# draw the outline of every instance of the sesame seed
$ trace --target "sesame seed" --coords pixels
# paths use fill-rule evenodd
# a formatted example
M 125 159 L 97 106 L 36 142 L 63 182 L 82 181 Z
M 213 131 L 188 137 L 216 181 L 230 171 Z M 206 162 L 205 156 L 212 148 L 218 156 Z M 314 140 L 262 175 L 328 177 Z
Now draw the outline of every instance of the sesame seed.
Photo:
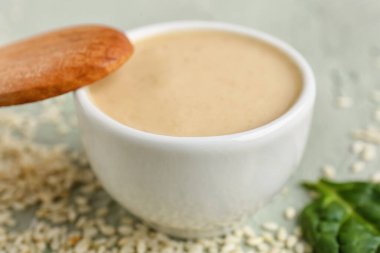
M 363 150 L 365 145 L 362 141 L 356 141 L 352 143 L 351 148 L 352 153 L 356 155 L 360 154 Z
M 125 236 L 125 235 L 129 235 L 133 232 L 133 228 L 129 226 L 124 225 L 119 227 L 118 226 L 117 232 L 118 230 L 118 233 Z
M 98 235 L 98 230 L 94 227 L 86 227 L 88 228 L 84 228 L 83 232 L 83 236 L 87 238 L 92 238 Z
M 244 236 L 244 232 L 243 229 L 235 229 L 232 233 L 237 239 L 238 237 L 240 241 L 240 238 Z
M 103 235 L 110 236 L 114 234 L 115 234 L 115 228 L 109 225 L 101 224 L 103 225 L 98 226 L 99 230 Z
M 351 171 L 354 173 L 358 173 L 364 170 L 366 165 L 363 161 L 356 161 L 352 164 L 351 169 Z
M 231 235 L 230 235 L 226 237 L 225 240 L 226 243 L 237 244 L 235 243 L 240 243 L 241 239 L 241 238 Z
M 297 243 L 294 248 L 295 252 L 296 253 L 304 253 L 304 247 L 303 243 Z
M 353 103 L 353 102 L 352 98 L 351 98 L 347 96 L 340 96 L 336 97 L 336 104 L 337 108 L 344 109 L 346 109 L 352 107 Z
M 380 129 L 374 128 L 368 128 L 366 129 L 358 129 L 354 131 L 353 132 L 352 134 L 353 138 L 366 142 L 377 144 L 380 144 Z
M 284 242 L 287 239 L 288 233 L 285 228 L 280 228 L 278 231 L 276 236 L 277 238 L 280 242 Z
M 74 246 L 79 242 L 81 238 L 80 235 L 71 235 L 68 239 L 68 244 L 72 246 Z
M 162 253 L 174 253 L 176 252 L 172 249 L 174 248 L 168 247 L 166 247 L 162 249 L 161 252 Z
M 364 147 L 363 151 L 360 154 L 360 158 L 364 161 L 372 161 L 376 159 L 377 153 L 377 147 L 375 145 L 371 144 L 366 144 Z
M 139 240 L 137 243 L 137 253 L 145 253 L 146 251 L 146 244 L 144 240 Z
M 286 247 L 289 248 L 293 248 L 296 244 L 298 241 L 297 237 L 291 235 L 291 236 L 288 237 L 286 241 Z
M 89 247 L 89 241 L 85 239 L 83 239 L 77 243 L 74 249 L 74 252 L 77 253 L 86 253 L 88 251 Z
M 278 224 L 277 224 L 273 222 L 265 222 L 267 223 L 263 223 L 261 227 L 265 230 L 268 231 L 276 231 L 278 228 Z
M 245 226 L 242 228 L 243 234 L 243 235 L 247 237 L 248 238 L 254 238 L 256 235 L 253 229 L 251 229 L 253 228 L 249 226 Z
M 332 166 L 327 164 L 322 167 L 322 172 L 324 177 L 328 179 L 330 179 L 334 178 L 336 173 L 335 171 L 335 167 Z
M 246 245 L 252 246 L 256 246 L 263 243 L 264 241 L 262 237 L 257 237 L 253 238 L 249 238 L 246 243 L 248 244 Z
M 266 242 L 268 244 L 273 244 L 275 241 L 274 236 L 270 233 L 266 232 L 262 234 L 262 237 L 265 243 Z
M 380 172 L 375 172 L 371 177 L 371 181 L 375 183 L 380 183 Z
M 258 244 L 257 247 L 258 250 L 262 252 L 265 252 L 269 250 L 269 246 L 267 244 L 263 243 L 262 244 Z
M 203 253 L 204 250 L 202 245 L 196 244 L 192 245 L 189 249 L 189 253 Z
M 289 207 L 285 209 L 284 215 L 287 220 L 293 220 L 295 218 L 296 214 L 296 209 L 293 207 Z

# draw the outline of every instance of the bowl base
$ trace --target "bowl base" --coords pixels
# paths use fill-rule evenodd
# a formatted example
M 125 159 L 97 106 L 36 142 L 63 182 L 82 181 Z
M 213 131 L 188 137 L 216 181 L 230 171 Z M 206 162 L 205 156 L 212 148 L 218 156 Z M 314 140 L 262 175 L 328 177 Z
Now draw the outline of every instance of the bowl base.
M 242 222 L 233 226 L 219 228 L 207 230 L 198 230 L 180 229 L 169 227 L 164 226 L 145 221 L 142 222 L 146 224 L 146 225 L 173 238 L 182 239 L 196 239 L 214 237 L 223 236 L 221 235 L 227 234 L 235 229 L 239 227 L 244 223 Z

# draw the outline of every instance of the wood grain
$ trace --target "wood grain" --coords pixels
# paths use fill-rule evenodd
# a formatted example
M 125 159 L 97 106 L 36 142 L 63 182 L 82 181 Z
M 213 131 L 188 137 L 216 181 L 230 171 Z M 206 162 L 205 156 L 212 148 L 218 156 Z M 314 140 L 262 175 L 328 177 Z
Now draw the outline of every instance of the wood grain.
M 118 68 L 129 58 L 133 51 L 133 47 L 124 33 L 109 27 L 96 25 L 85 25 L 57 30 L 40 35 L 0 48 L 0 106 L 20 104 L 36 101 L 55 96 L 74 90 L 103 78 Z

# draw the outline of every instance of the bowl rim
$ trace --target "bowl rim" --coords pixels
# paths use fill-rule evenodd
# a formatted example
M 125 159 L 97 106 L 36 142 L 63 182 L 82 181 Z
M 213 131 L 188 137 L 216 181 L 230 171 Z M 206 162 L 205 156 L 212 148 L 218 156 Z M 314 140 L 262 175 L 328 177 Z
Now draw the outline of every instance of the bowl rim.
M 313 106 L 316 94 L 315 78 L 312 70 L 305 58 L 295 49 L 285 42 L 273 36 L 255 29 L 239 25 L 228 23 L 213 21 L 185 20 L 160 23 L 145 26 L 125 31 L 132 42 L 135 40 L 169 32 L 189 30 L 217 30 L 231 32 L 249 36 L 263 41 L 271 45 L 285 53 L 297 66 L 302 74 L 303 80 L 301 93 L 293 105 L 284 114 L 268 123 L 259 127 L 245 131 L 225 135 L 207 136 L 174 136 L 164 135 L 142 131 L 125 125 L 108 115 L 95 105 L 89 96 L 88 91 L 88 87 L 82 87 L 74 92 L 74 97 L 78 107 L 78 104 L 90 115 L 104 126 L 110 130 L 124 136 L 133 137 L 150 141 L 154 141 L 168 143 L 189 143 L 231 141 L 240 141 L 257 139 L 278 131 L 295 119 L 309 106 Z

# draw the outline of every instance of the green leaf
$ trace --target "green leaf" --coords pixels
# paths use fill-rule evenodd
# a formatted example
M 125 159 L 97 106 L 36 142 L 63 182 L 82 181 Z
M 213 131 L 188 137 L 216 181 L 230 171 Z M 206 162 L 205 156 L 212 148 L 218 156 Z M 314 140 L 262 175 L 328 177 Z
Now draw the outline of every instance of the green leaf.
M 316 183 L 305 183 L 304 186 L 311 191 L 318 193 L 318 197 L 305 207 L 300 216 L 300 223 L 305 239 L 313 248 L 313 253 L 380 253 L 380 185 L 367 182 L 355 182 L 337 183 L 325 180 L 321 180 Z

